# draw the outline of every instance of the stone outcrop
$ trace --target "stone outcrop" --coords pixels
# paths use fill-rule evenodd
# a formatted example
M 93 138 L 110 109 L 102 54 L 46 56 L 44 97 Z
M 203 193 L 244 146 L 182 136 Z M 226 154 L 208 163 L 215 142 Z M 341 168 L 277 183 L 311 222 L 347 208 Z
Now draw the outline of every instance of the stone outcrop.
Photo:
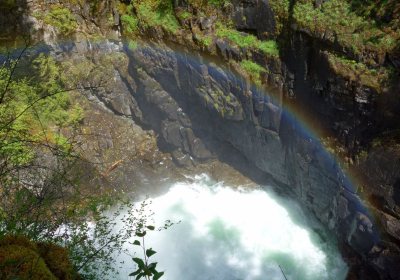
M 106 5 L 103 10 L 113 15 L 113 21 L 94 16 L 85 5 L 70 8 L 79 26 L 71 42 L 63 45 L 50 26 L 46 25 L 40 29 L 42 22 L 29 16 L 23 22 L 41 30 L 41 36 L 60 60 L 86 59 L 89 52 L 99 56 L 108 53 L 127 53 L 126 64 L 114 64 L 113 83 L 101 90 L 85 93 L 104 104 L 116 114 L 155 131 L 150 140 L 158 137 L 157 144 L 169 155 L 168 164 L 174 163 L 180 168 L 190 169 L 215 159 L 226 162 L 239 169 L 243 167 L 243 156 L 260 171 L 253 174 L 246 168 L 248 176 L 265 179 L 283 194 L 296 197 L 340 238 L 340 248 L 344 258 L 351 268 L 351 274 L 361 279 L 400 279 L 400 150 L 397 132 L 400 109 L 399 91 L 395 80 L 379 90 L 360 81 L 360 77 L 350 78 L 338 73 L 329 62 L 329 56 L 324 50 L 342 51 L 342 47 L 329 36 L 316 37 L 305 29 L 294 26 L 283 33 L 287 42 L 278 57 L 266 56 L 254 49 L 239 49 L 222 38 L 213 38 L 210 46 L 206 47 L 196 40 L 196 29 L 210 32 L 218 17 L 213 15 L 182 25 L 190 25 L 189 36 L 174 36 L 154 27 L 140 29 L 143 37 L 136 48 L 121 47 L 122 33 L 118 12 L 109 0 Z M 267 1 L 235 1 L 225 11 L 225 16 L 233 20 L 235 27 L 242 32 L 255 33 L 261 39 L 268 39 L 276 28 L 274 12 Z M 267 70 L 261 77 L 261 85 L 257 85 L 229 62 L 250 59 Z M 33 1 L 26 3 L 32 11 L 47 8 Z M 90 37 L 98 32 L 105 36 L 96 44 L 90 43 Z M 397 63 L 394 55 L 378 63 Z M 160 169 L 154 169 L 160 178 L 169 175 Z M 109 147 L 117 143 L 110 141 L 98 145 Z M 121 157 L 137 153 L 128 149 Z M 120 158 L 114 155 L 109 161 L 114 162 Z M 159 153 L 154 144 L 152 152 Z M 126 138 L 135 137 L 126 132 Z M 160 158 L 156 165 L 166 161 Z M 108 135 L 107 128 L 100 128 Z

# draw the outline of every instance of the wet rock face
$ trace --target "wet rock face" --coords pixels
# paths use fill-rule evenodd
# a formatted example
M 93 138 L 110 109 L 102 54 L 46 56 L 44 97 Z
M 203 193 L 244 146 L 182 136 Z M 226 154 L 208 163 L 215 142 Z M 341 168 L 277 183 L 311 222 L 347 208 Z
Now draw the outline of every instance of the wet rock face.
M 251 33 L 257 36 L 261 39 L 265 39 L 269 37 L 268 34 L 274 34 L 276 26 L 275 18 L 275 14 L 272 9 L 269 5 L 267 0 L 233 0 L 232 3 L 234 7 L 235 11 L 233 18 L 235 25 L 236 29 L 249 33 Z

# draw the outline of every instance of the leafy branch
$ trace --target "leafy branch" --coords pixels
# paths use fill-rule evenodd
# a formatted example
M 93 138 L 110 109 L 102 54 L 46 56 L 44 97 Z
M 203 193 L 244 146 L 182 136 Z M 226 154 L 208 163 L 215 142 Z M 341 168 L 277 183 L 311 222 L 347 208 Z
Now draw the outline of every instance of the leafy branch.
M 142 237 L 142 239 L 143 245 L 141 245 L 140 241 L 136 240 L 131 244 L 139 246 L 143 248 L 144 262 L 142 259 L 138 258 L 132 258 L 133 261 L 138 265 L 138 269 L 134 272 L 128 275 L 131 276 L 136 276 L 136 280 L 143 278 L 149 280 L 151 276 L 153 276 L 152 280 L 157 280 L 163 276 L 165 272 L 159 272 L 156 270 L 157 262 L 154 262 L 149 264 L 149 259 L 152 255 L 156 254 L 156 251 L 152 250 L 152 248 L 148 249 L 145 248 L 145 243 L 144 236 L 146 235 L 146 231 L 141 231 L 143 232 L 136 232 L 136 236 L 141 237 Z M 156 228 L 153 226 L 147 226 L 146 228 L 153 231 Z

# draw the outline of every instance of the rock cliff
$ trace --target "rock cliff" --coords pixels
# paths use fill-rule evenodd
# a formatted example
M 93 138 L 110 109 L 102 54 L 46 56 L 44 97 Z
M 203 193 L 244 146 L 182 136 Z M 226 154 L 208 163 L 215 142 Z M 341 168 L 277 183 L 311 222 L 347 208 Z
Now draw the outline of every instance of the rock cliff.
M 190 169 L 216 159 L 240 169 L 248 176 L 274 185 L 283 194 L 296 197 L 339 237 L 341 253 L 351 269 L 349 274 L 361 279 L 400 279 L 400 136 L 399 132 L 400 94 L 398 86 L 400 65 L 397 45 L 388 41 L 399 39 L 394 35 L 399 21 L 396 3 L 389 18 L 380 10 L 375 14 L 377 23 L 388 21 L 380 30 L 384 33 L 369 34 L 366 25 L 356 32 L 339 24 L 334 14 L 324 19 L 324 11 L 349 12 L 349 26 L 361 25 L 350 1 L 289 1 L 243 0 L 221 1 L 101 1 L 29 1 L 17 0 L 1 15 L 2 37 L 24 32 L 31 32 L 35 40 L 44 42 L 54 57 L 75 68 L 84 60 L 96 65 L 105 65 L 104 69 L 92 70 L 90 79 L 84 80 L 78 74 L 79 82 L 93 84 L 102 76 L 110 77 L 102 88 L 83 94 L 104 104 L 117 115 L 130 119 L 144 127 L 156 131 L 148 140 L 158 134 L 157 147 L 169 155 L 177 168 Z M 245 169 L 243 157 L 258 170 Z M 52 20 L 58 13 L 63 15 L 61 22 Z M 379 34 L 379 43 L 369 43 Z M 165 171 L 154 171 L 161 177 Z M 106 64 L 104 56 L 111 57 Z

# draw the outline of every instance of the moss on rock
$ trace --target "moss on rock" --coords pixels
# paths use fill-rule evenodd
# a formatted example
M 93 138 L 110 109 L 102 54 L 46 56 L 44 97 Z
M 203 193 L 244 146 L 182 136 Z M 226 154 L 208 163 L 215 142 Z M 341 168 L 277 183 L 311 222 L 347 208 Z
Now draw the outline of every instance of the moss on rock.
M 0 271 L 2 275 L 2 279 L 19 279 L 42 280 L 66 280 L 81 279 L 80 275 L 73 273 L 73 266 L 69 258 L 68 250 L 61 246 L 51 243 L 36 243 L 23 236 L 17 235 L 10 236 L 5 236 L 0 242 Z
M 39 255 L 37 251 L 35 251 L 28 247 L 13 244 L 13 245 L 0 246 L 0 263 L 2 264 L 1 269 L 3 279 L 19 279 L 42 280 L 58 280 L 50 271 L 43 259 Z
M 49 243 L 42 243 L 37 245 L 40 248 L 41 256 L 47 265 L 49 269 L 57 279 L 64 280 L 69 280 L 74 279 L 70 274 L 73 268 L 71 261 L 69 259 L 69 254 L 67 249 L 61 246 L 55 244 Z

